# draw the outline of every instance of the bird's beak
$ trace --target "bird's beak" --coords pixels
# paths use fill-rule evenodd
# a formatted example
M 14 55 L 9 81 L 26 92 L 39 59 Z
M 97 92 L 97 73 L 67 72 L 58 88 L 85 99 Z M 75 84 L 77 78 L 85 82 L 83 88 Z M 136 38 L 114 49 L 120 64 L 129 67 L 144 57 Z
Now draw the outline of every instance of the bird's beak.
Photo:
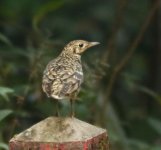
M 92 47 L 101 43 L 97 42 L 90 42 L 88 47 Z

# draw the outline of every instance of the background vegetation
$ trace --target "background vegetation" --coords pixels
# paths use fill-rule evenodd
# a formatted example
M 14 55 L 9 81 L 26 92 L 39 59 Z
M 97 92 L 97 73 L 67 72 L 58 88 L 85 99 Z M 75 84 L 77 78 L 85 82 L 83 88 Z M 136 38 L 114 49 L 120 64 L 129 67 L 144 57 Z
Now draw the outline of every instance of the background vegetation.
M 41 86 L 42 73 L 46 64 L 60 53 L 64 45 L 70 41 L 76 39 L 83 39 L 91 41 L 98 41 L 102 44 L 88 51 L 83 56 L 83 64 L 85 75 L 85 80 L 76 105 L 76 116 L 81 119 L 91 123 L 108 129 L 111 146 L 111 150 L 157 150 L 161 149 L 161 67 L 161 24 L 160 20 L 161 16 L 161 5 L 159 0 L 61 0 L 1 0 L 0 3 L 0 149 L 8 149 L 8 142 L 11 137 L 39 121 L 55 113 L 55 107 L 42 91 Z M 63 101 L 60 105 L 62 115 L 68 115 L 69 109 L 69 103 Z

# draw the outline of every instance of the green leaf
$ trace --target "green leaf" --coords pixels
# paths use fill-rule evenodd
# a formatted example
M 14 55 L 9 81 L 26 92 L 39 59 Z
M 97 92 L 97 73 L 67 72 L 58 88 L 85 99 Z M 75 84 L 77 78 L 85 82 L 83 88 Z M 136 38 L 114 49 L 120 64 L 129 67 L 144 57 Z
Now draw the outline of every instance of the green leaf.
M 0 143 L 0 149 L 9 150 L 9 149 L 8 145 L 4 143 Z
M 0 121 L 1 121 L 13 112 L 12 110 L 4 109 L 5 110 L 0 110 Z
M 7 45 L 11 46 L 12 44 L 8 38 L 4 35 L 1 33 L 0 34 L 0 41 L 1 41 Z
M 39 8 L 38 9 L 36 12 L 36 13 L 33 18 L 33 27 L 36 29 L 38 29 L 38 25 L 40 22 L 45 16 L 47 14 L 50 12 L 54 11 L 58 9 L 62 6 L 63 6 L 64 2 L 63 0 L 58 0 L 54 1 L 51 1 L 43 5 Z
M 157 133 L 161 135 L 161 121 L 153 118 L 149 118 L 148 121 L 148 122 L 157 132 Z
M 152 149 L 150 150 L 161 150 L 161 146 L 154 146 L 150 148 Z
M 153 100 L 156 100 L 161 106 L 161 96 L 159 94 L 152 90 L 146 87 L 142 86 L 137 86 L 139 90 L 147 94 L 153 98 L 155 99 Z
M 15 91 L 13 89 L 5 87 L 0 87 L 0 94 L 6 101 L 10 101 L 9 100 L 8 94 L 10 93 L 13 93 Z

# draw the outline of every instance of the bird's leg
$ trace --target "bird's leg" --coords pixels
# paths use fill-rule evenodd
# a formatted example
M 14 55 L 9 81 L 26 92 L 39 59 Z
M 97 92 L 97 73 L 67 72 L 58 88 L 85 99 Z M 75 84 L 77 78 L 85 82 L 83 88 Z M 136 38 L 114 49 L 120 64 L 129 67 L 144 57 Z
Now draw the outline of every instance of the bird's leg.
M 60 116 L 59 111 L 59 103 L 57 99 L 56 102 L 56 116 L 59 117 Z
M 75 114 L 74 111 L 74 100 L 72 99 L 70 99 L 71 111 L 71 115 L 70 113 L 71 118 L 73 118 Z

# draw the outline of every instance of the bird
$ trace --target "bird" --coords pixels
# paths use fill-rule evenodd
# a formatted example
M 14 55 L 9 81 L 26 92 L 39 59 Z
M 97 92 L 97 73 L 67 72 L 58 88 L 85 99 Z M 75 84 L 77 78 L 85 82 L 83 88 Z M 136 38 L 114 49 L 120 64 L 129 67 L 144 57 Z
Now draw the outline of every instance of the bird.
M 71 108 L 70 115 L 72 117 L 74 117 L 74 108 L 73 104 L 76 99 L 81 87 L 81 85 L 83 82 L 84 77 L 83 72 L 81 58 L 82 54 L 89 48 L 99 44 L 99 42 L 90 42 L 83 40 L 75 40 L 70 42 L 66 45 L 58 56 L 58 57 L 50 61 L 47 65 L 43 73 L 42 82 L 42 88 L 48 97 L 55 99 L 57 102 L 56 114 L 59 116 L 58 103 L 59 100 L 65 99 L 69 99 L 70 101 Z

